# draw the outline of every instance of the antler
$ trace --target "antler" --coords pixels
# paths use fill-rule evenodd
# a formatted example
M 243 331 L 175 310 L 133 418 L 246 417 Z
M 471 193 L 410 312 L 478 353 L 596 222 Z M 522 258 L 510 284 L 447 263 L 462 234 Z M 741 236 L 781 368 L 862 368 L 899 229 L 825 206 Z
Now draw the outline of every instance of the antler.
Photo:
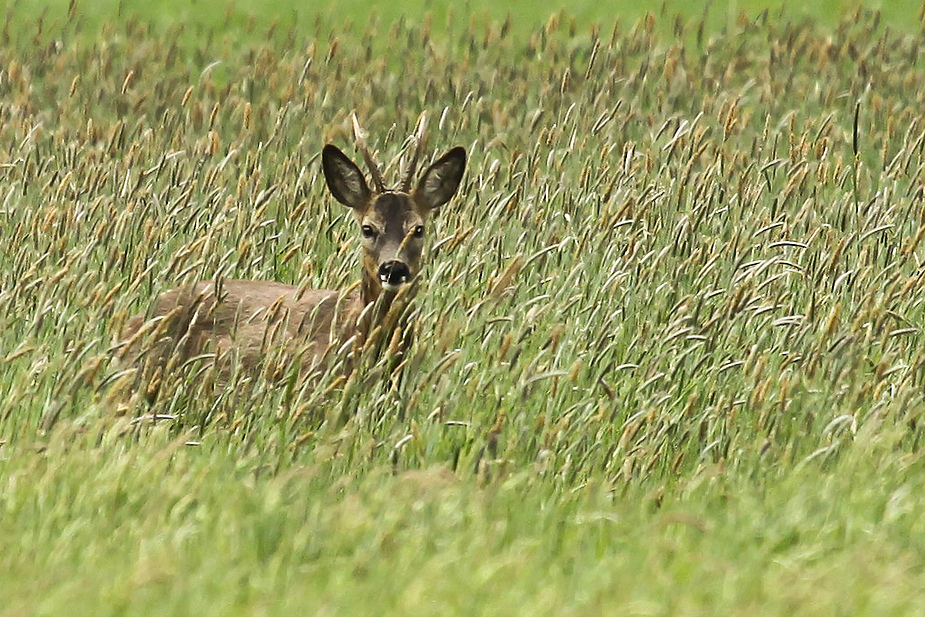
M 358 122 L 355 111 L 351 115 L 357 146 L 361 153 L 371 174 L 375 188 L 378 193 L 382 193 L 386 190 L 381 173 L 375 161 L 366 144 L 365 135 Z
M 410 191 L 423 146 L 427 118 L 426 111 L 423 111 L 419 118 L 417 128 L 413 138 L 415 145 L 414 152 L 405 178 L 400 189 L 406 193 Z

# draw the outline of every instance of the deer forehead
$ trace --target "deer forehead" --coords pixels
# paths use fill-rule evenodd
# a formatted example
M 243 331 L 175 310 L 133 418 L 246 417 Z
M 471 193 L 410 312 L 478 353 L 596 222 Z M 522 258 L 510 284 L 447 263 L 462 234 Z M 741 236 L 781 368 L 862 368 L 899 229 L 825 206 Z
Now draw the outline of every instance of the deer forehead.
M 423 223 L 424 219 L 419 212 L 414 201 L 411 196 L 404 193 L 394 192 L 388 192 L 376 196 L 370 201 L 369 205 L 361 218 L 361 223 L 373 225 L 381 229 L 394 229 L 407 230 Z

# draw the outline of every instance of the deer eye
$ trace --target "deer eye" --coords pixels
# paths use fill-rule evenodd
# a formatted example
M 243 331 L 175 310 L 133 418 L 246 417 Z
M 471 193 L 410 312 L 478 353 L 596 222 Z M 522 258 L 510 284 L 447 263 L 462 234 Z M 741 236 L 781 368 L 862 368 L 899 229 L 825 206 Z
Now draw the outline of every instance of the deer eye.
M 373 227 L 369 225 L 363 225 L 361 229 L 363 237 L 367 239 L 372 239 L 376 237 L 377 233 Z
M 422 238 L 424 235 L 425 230 L 423 225 L 419 225 L 414 228 L 413 233 L 414 237 L 417 238 Z

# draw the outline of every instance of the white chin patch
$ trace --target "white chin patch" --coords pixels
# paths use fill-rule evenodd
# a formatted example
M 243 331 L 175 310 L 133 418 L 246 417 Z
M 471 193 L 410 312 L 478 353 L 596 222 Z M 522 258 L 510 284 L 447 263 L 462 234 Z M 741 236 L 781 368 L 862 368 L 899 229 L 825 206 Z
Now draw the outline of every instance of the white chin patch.
M 397 285 L 389 283 L 385 281 L 381 281 L 382 288 L 387 291 L 392 292 L 396 292 L 402 288 L 406 283 L 401 283 Z

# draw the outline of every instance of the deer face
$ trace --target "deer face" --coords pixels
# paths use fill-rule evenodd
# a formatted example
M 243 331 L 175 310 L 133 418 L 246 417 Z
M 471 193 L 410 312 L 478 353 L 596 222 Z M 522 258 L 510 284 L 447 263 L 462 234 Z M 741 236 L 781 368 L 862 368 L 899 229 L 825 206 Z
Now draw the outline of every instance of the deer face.
M 425 232 L 426 212 L 419 213 L 409 195 L 401 193 L 387 192 L 375 197 L 365 211 L 357 214 L 363 245 L 363 267 L 367 276 L 379 282 L 382 288 L 388 291 L 396 291 L 403 285 L 408 283 L 419 272 Z
M 379 291 L 395 292 L 413 280 L 420 270 L 427 220 L 432 210 L 446 203 L 457 192 L 465 167 L 465 150 L 460 147 L 452 149 L 427 169 L 413 191 L 397 190 L 384 190 L 375 171 L 376 191 L 370 190 L 363 175 L 355 164 L 333 145 L 326 145 L 322 152 L 322 166 L 327 185 L 335 199 L 352 209 L 359 226 L 362 239 L 364 282 L 374 284 Z

